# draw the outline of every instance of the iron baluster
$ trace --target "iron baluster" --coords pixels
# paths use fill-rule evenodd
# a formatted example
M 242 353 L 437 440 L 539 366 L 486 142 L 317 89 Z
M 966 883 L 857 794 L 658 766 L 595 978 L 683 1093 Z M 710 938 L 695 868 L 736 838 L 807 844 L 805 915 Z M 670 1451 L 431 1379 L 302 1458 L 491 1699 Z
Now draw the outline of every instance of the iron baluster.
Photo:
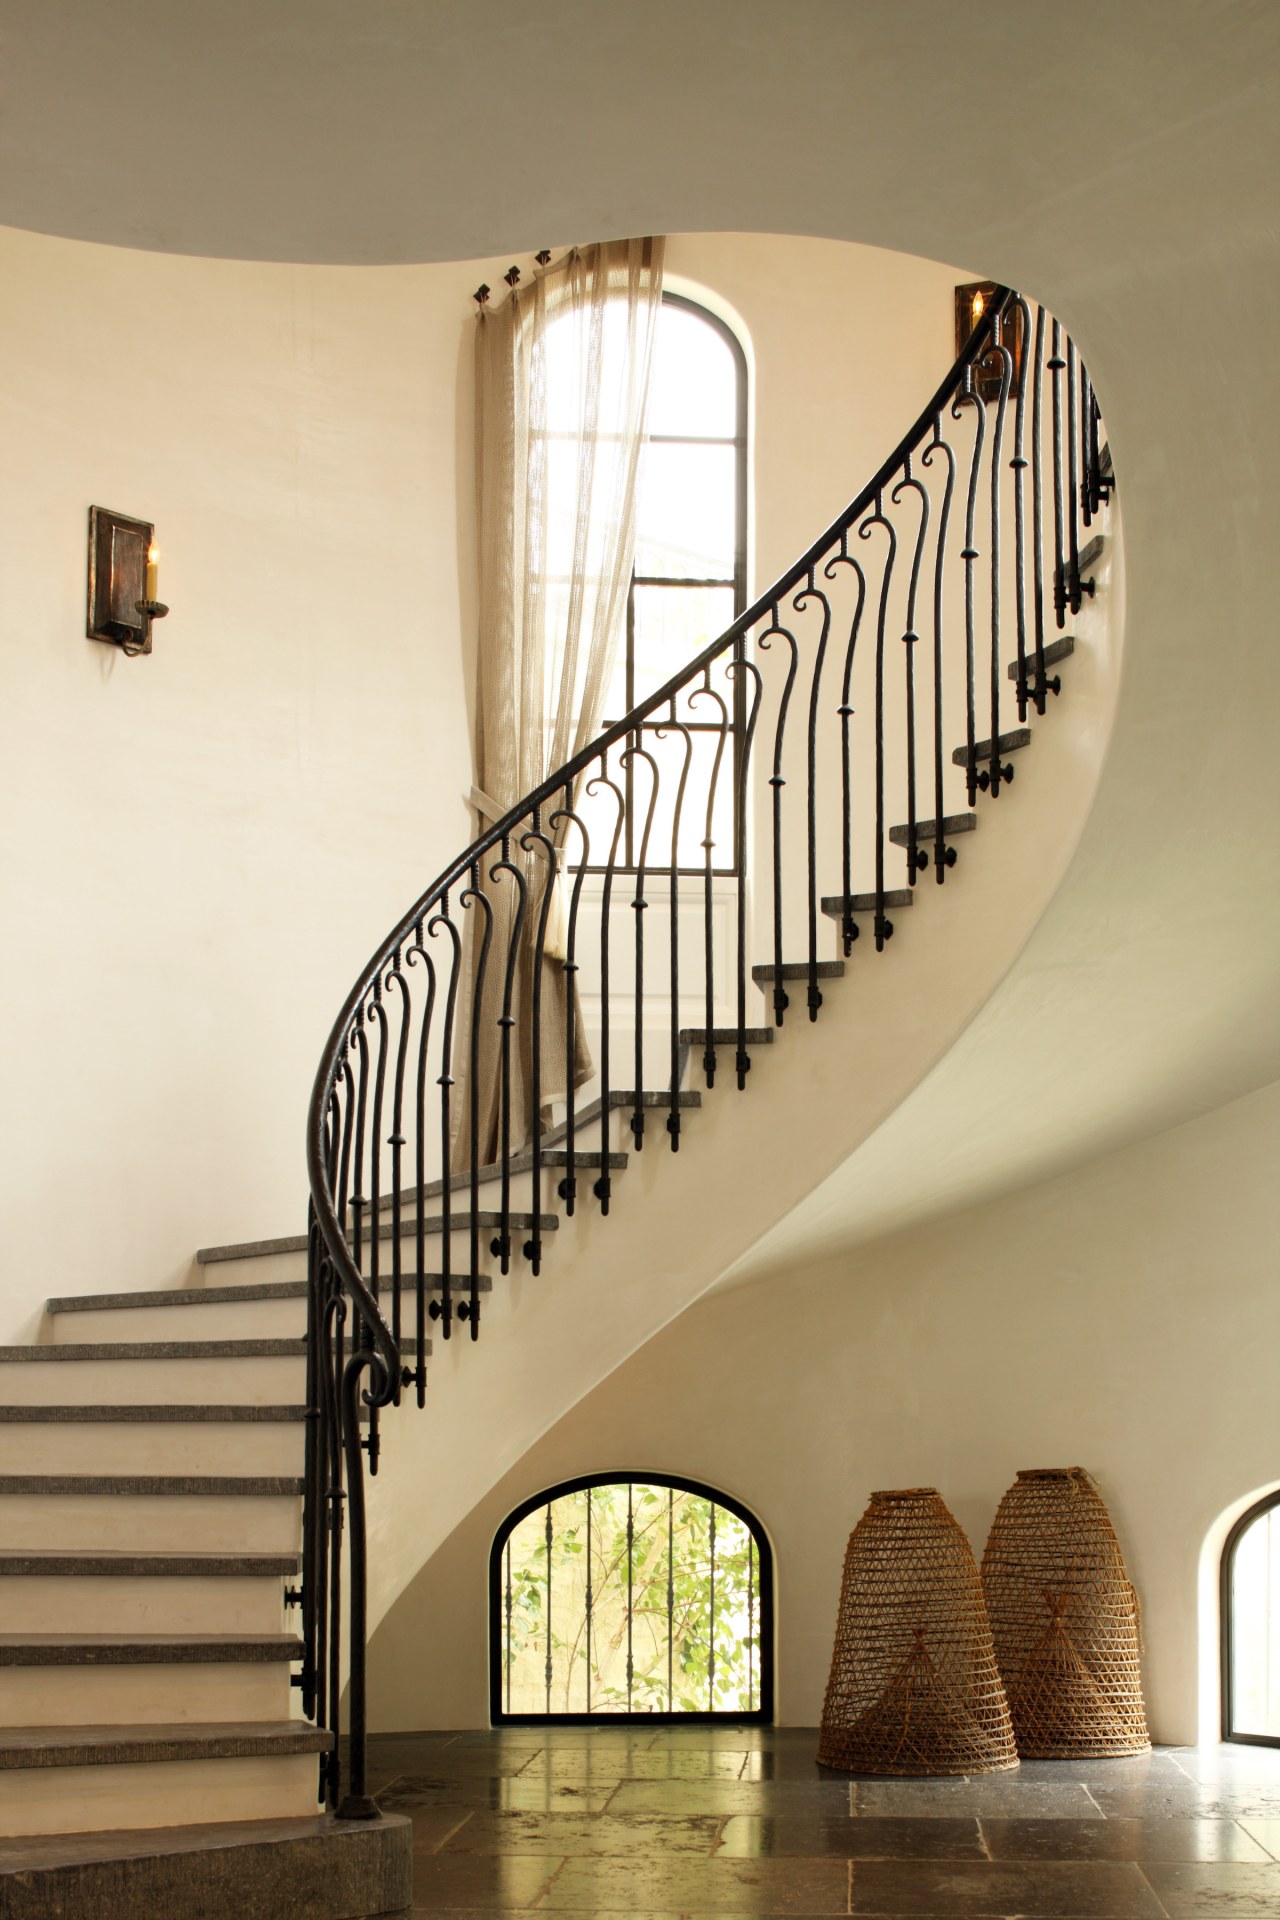
M 1062 351 L 1061 324 L 1055 319 L 1052 328 L 1052 352 L 1047 364 L 1052 377 L 1053 468 L 1055 548 L 1054 601 L 1056 624 L 1064 628 L 1068 594 L 1063 488 L 1063 413 L 1061 376 L 1066 364 Z
M 976 509 L 978 484 L 985 442 L 985 405 L 977 396 L 970 381 L 967 390 L 957 398 L 952 410 L 953 418 L 960 419 L 967 402 L 974 421 L 974 436 L 966 504 L 965 541 L 961 556 L 964 564 L 965 624 L 966 735 L 966 788 L 969 807 L 975 805 L 977 790 L 977 743 L 976 718 L 974 576 L 980 554 L 976 544 Z M 955 848 L 947 849 L 948 864 L 954 864 Z
M 1042 418 L 1044 363 L 1045 308 L 1037 305 L 1034 340 L 1032 426 L 1033 521 L 1032 545 L 1033 553 L 1033 612 L 1035 639 L 1034 687 L 1030 691 L 1037 713 L 1044 715 L 1047 697 L 1044 622 L 1045 597 L 1044 588 L 1044 512 Z M 1019 718 L 1025 720 L 1028 689 L 1020 684 Z
M 741 675 L 749 673 L 752 679 L 753 695 L 748 717 L 741 737 L 735 770 L 735 841 L 736 987 L 737 1043 L 736 1074 L 738 1091 L 744 1090 L 750 1063 L 746 1048 L 746 990 L 747 968 L 746 931 L 746 782 L 762 692 L 762 680 L 758 668 L 739 651 L 726 671 L 735 677 L 735 707 L 740 699 Z
M 663 739 L 668 732 L 676 732 L 683 738 L 685 751 L 678 781 L 672 821 L 669 879 L 670 1015 L 670 1090 L 671 1102 L 666 1124 L 673 1152 L 678 1151 L 680 1136 L 679 1096 L 681 1075 L 679 1056 L 679 922 L 678 918 L 679 838 L 682 811 L 692 756 L 692 739 L 688 727 L 676 719 L 673 699 L 671 718 L 662 728 L 655 729 L 655 739 Z
M 842 789 L 841 824 L 842 861 L 842 938 L 844 954 L 848 956 L 860 933 L 851 906 L 853 894 L 852 863 L 852 801 L 850 723 L 854 710 L 851 704 L 851 689 L 857 642 L 866 599 L 866 578 L 860 562 L 848 553 L 846 529 L 840 536 L 839 550 L 824 566 L 825 577 L 834 580 L 836 566 L 846 565 L 852 569 L 857 579 L 857 595 L 846 652 L 840 704 L 838 711 L 841 723 L 841 771 Z
M 532 1118 L 532 1181 L 533 1201 L 531 1238 L 522 1248 L 535 1277 L 540 1273 L 542 1252 L 541 1231 L 541 1157 L 542 1063 L 541 1059 L 542 983 L 548 921 L 557 875 L 558 863 L 554 845 L 540 825 L 540 808 L 534 808 L 530 831 L 521 837 L 521 849 L 531 855 L 535 847 L 544 850 L 547 861 L 547 873 L 543 884 L 532 957 L 531 1032 L 530 1040 L 531 1070 L 530 1110 Z
M 1066 497 L 1069 559 L 1067 589 L 1068 604 L 1073 615 L 1078 615 L 1081 605 L 1081 589 L 1079 538 L 1078 421 L 1078 399 L 1077 390 L 1078 356 L 1074 343 L 1068 339 L 1066 348 L 1067 368 L 1067 440 L 1068 474 Z
M 552 1624 L 552 1577 L 553 1531 L 552 1506 L 549 1502 L 546 1509 L 545 1536 L 546 1560 L 546 1601 L 545 1612 L 546 1634 L 545 1683 L 546 1697 L 546 1712 L 551 1712 L 551 1693 L 553 1673 Z
M 673 1706 L 673 1648 L 674 1626 L 674 1489 L 668 1487 L 668 1548 L 667 1571 L 667 1711 L 671 1713 Z
M 593 1188 L 604 1216 L 608 1214 L 611 1194 L 609 1151 L 610 1145 L 610 914 L 615 867 L 625 808 L 624 792 L 607 775 L 607 756 L 601 755 L 599 772 L 588 781 L 586 792 L 591 798 L 597 790 L 607 790 L 614 796 L 616 811 L 602 889 L 600 949 L 601 1012 L 600 1069 L 600 1174 Z
M 550 816 L 548 826 L 560 837 L 571 822 L 582 836 L 582 852 L 571 890 L 565 945 L 566 1050 L 565 1056 L 566 1106 L 565 1136 L 566 1158 L 565 1176 L 558 1184 L 559 1197 L 565 1199 L 567 1216 L 573 1217 L 576 1200 L 576 1096 L 578 1035 L 577 1031 L 578 1005 L 576 977 L 580 969 L 576 958 L 578 917 L 583 880 L 590 863 L 590 840 L 587 828 L 572 807 L 572 791 L 566 787 L 563 806 Z M 539 1203 L 540 1185 L 534 1181 L 535 1206 Z
M 944 882 L 947 868 L 944 835 L 945 802 L 944 789 L 944 756 L 943 624 L 944 576 L 950 513 L 956 473 L 955 455 L 949 443 L 942 438 L 942 415 L 935 415 L 933 437 L 921 455 L 921 467 L 931 467 L 936 454 L 945 454 L 946 466 L 935 553 L 933 619 L 933 694 L 934 716 L 933 739 L 934 787 L 934 878 L 939 885 Z
M 426 970 L 426 995 L 419 1027 L 416 1078 L 415 1170 L 416 1188 L 415 1225 L 415 1329 L 416 1363 L 414 1378 L 419 1408 L 425 1404 L 426 1246 L 425 1216 L 427 1199 L 426 1152 L 427 1129 L 426 1112 L 429 1043 L 432 1031 L 437 983 L 434 963 L 423 943 L 423 928 L 420 920 L 415 926 L 415 941 L 407 950 L 406 966 L 422 963 Z
M 586 1490 L 586 1525 L 587 1529 L 586 1552 L 585 1621 L 586 1683 L 586 1712 L 591 1714 L 592 1658 L 593 1592 L 592 1571 L 592 1490 L 589 1485 Z
M 1017 664 L 1016 683 L 1019 721 L 1026 721 L 1027 645 L 1025 522 L 1025 476 L 1027 461 L 1024 450 L 1024 422 L 1028 356 L 1031 332 L 1029 306 L 1020 296 L 1014 296 L 1008 308 L 1015 330 L 1017 384 L 1014 419 L 1014 450 L 1010 463 L 1013 479 L 1015 536 L 1015 579 Z
M 884 526 L 890 542 L 883 562 L 876 630 L 874 712 L 874 803 L 875 940 L 877 951 L 882 951 L 891 931 L 885 908 L 885 762 L 884 729 L 885 692 L 884 659 L 888 601 L 897 545 L 896 531 L 882 512 L 882 496 L 877 492 L 873 511 L 858 527 L 858 538 L 869 540 L 872 526 Z
M 634 1666 L 633 1655 L 633 1562 L 634 1538 L 633 1487 L 628 1482 L 628 1507 L 626 1537 L 627 1561 L 626 1663 L 627 1707 L 631 1711 Z
M 481 888 L 478 861 L 469 870 L 468 883 L 460 897 L 462 910 L 480 909 L 483 923 L 475 958 L 469 1014 L 469 1251 L 470 1283 L 469 1298 L 459 1309 L 459 1315 L 467 1320 L 472 1341 L 478 1340 L 480 1317 L 478 1284 L 480 1255 L 479 1242 L 479 1061 L 480 1017 L 483 1004 L 493 924 L 492 904 Z M 419 1385 L 419 1401 L 422 1405 L 423 1385 Z
M 636 864 L 635 892 L 631 903 L 635 917 L 634 926 L 635 981 L 634 996 L 634 1077 L 632 1114 L 630 1124 L 636 1151 L 642 1151 L 644 1136 L 644 1028 L 643 1009 L 645 954 L 644 916 L 648 906 L 645 896 L 645 882 L 651 831 L 656 809 L 660 772 L 654 756 L 644 747 L 633 744 L 620 755 L 622 763 L 633 777 L 635 761 L 643 759 L 650 768 L 650 788 Z
M 917 802 L 915 692 L 915 650 L 919 637 L 916 627 L 916 610 L 919 579 L 928 531 L 930 513 L 928 492 L 922 482 L 913 476 L 909 455 L 904 466 L 904 475 L 890 493 L 891 504 L 897 505 L 902 494 L 909 490 L 917 493 L 920 503 L 920 518 L 912 559 L 908 586 L 905 629 L 903 635 L 905 658 L 905 694 L 908 836 L 908 881 L 914 887 L 917 871 L 927 865 L 928 853 L 917 845 Z
M 709 782 L 702 850 L 704 857 L 704 1014 L 706 1031 L 703 1064 L 707 1087 L 714 1087 L 717 1062 L 715 1039 L 713 870 L 714 836 L 714 809 L 729 723 L 728 709 L 723 697 L 711 686 L 709 666 L 702 685 L 694 688 L 689 697 L 690 708 L 704 698 L 713 701 L 719 711 L 719 724 Z
M 429 1308 L 431 1320 L 439 1322 L 443 1338 L 450 1339 L 454 1312 L 452 1289 L 453 1267 L 453 1186 L 451 1164 L 452 1119 L 451 1094 L 454 1083 L 451 1068 L 454 1056 L 454 1024 L 462 956 L 461 933 L 450 917 L 447 894 L 442 898 L 441 910 L 428 921 L 427 933 L 434 938 L 444 929 L 450 941 L 449 972 L 440 1045 L 439 1104 L 441 1187 L 441 1255 L 440 1298 L 431 1300 Z M 425 1191 L 419 1199 L 420 1214 L 426 1203 Z
M 392 1337 L 398 1349 L 402 1341 L 402 1309 L 401 1304 L 402 1270 L 401 1238 L 402 1232 L 402 1156 L 405 1139 L 403 1128 L 403 1101 L 410 1012 L 407 981 L 403 972 L 401 948 L 397 947 L 386 982 L 388 992 L 393 984 L 398 988 L 398 1012 L 393 1101 L 392 1132 L 388 1140 L 392 1153 L 392 1191 L 391 1198 L 392 1228 Z M 401 1384 L 398 1377 L 395 1383 L 395 1403 L 399 1405 Z
M 506 1629 L 505 1652 L 505 1695 L 507 1712 L 511 1712 L 512 1698 L 512 1669 L 513 1655 L 512 1632 L 513 1598 L 511 1563 L 511 1545 L 508 1539 L 505 1555 L 505 1619 Z
M 304 1490 L 301 1585 L 303 1657 L 302 1672 L 302 1703 L 304 1716 L 311 1718 L 316 1714 L 317 1676 L 316 1671 L 317 1585 L 323 1542 L 318 1537 L 318 1520 L 323 1511 L 321 1469 L 319 1453 L 320 1393 L 320 1308 L 319 1291 L 323 1244 L 316 1224 L 314 1202 L 309 1200 L 307 1246 L 307 1336 L 304 1441 Z M 326 1145 L 332 1137 L 331 1121 L 326 1123 Z
M 1012 355 L 1002 338 L 1003 319 L 998 311 L 994 324 L 993 343 L 984 359 L 984 364 L 994 357 L 999 365 L 1000 379 L 990 454 L 990 620 L 991 633 L 989 665 L 990 711 L 990 755 L 985 777 L 978 775 L 978 785 L 998 798 L 1002 777 L 1012 778 L 1012 768 L 1002 769 L 1000 759 L 1001 597 L 1001 498 L 1003 434 L 1013 367 Z
M 793 599 L 792 606 L 799 613 L 810 599 L 817 599 L 821 608 L 821 630 L 812 670 L 807 739 L 807 786 L 806 801 L 808 982 L 807 1002 L 810 1021 L 816 1021 L 823 1000 L 818 985 L 817 927 L 819 890 L 817 875 L 817 727 L 821 681 L 831 621 L 831 607 L 827 596 L 816 584 L 811 571 L 807 583 Z
M 709 1513 L 709 1611 L 708 1674 L 708 1711 L 714 1711 L 715 1698 L 716 1638 L 715 1629 L 716 1623 L 715 1606 L 716 1570 L 715 1560 L 716 1550 L 716 1511 L 714 1503 L 708 1501 Z
M 788 642 L 789 656 L 785 679 L 779 702 L 774 742 L 773 769 L 769 782 L 772 793 L 772 890 L 774 959 L 775 971 L 773 998 L 776 1025 L 782 1025 L 789 998 L 784 989 L 783 965 L 782 804 L 782 791 L 786 784 L 782 771 L 785 732 L 790 699 L 798 667 L 798 649 L 794 634 L 779 624 L 777 604 L 770 609 L 769 624 L 758 637 L 758 648 L 768 652 L 770 640 L 775 634 Z
M 527 892 L 525 877 L 510 858 L 510 836 L 504 835 L 502 841 L 502 858 L 490 868 L 490 878 L 496 880 L 500 872 L 510 873 L 515 890 L 515 903 L 509 926 L 501 1015 L 498 1022 L 501 1033 L 500 1132 L 500 1229 L 489 1250 L 500 1260 L 501 1273 L 510 1272 L 511 1250 L 511 1205 L 512 1035 L 517 1022 L 513 1011 L 516 974 L 525 912 Z

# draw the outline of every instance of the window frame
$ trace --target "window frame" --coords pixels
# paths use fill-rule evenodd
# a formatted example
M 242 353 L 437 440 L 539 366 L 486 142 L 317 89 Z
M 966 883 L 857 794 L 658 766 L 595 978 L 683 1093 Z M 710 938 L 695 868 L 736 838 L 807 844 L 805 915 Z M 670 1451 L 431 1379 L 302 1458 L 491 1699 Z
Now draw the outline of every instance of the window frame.
M 1267 1512 L 1280 1508 L 1280 1488 L 1276 1488 L 1249 1507 L 1233 1524 L 1224 1544 L 1220 1567 L 1221 1711 L 1221 1729 L 1223 1742 L 1280 1748 L 1280 1735 L 1244 1733 L 1233 1728 L 1233 1671 L 1234 1667 L 1233 1574 L 1237 1549 L 1246 1532 Z
M 772 1549 L 759 1518 L 738 1499 L 704 1483 L 672 1473 L 619 1470 L 574 1477 L 528 1497 L 506 1515 L 494 1535 L 489 1558 L 489 1675 L 490 1721 L 493 1726 L 556 1726 L 705 1725 L 764 1726 L 773 1725 L 775 1689 L 775 1587 Z M 629 1486 L 669 1489 L 704 1499 L 733 1514 L 748 1529 L 756 1548 L 759 1661 L 759 1707 L 743 1711 L 714 1710 L 565 1713 L 512 1713 L 503 1706 L 503 1556 L 511 1534 L 528 1515 L 565 1496 L 596 1488 Z
M 710 327 L 729 348 L 735 371 L 735 416 L 733 436 L 646 434 L 645 445 L 728 445 L 734 448 L 735 509 L 733 566 L 730 579 L 682 579 L 637 574 L 633 566 L 627 597 L 624 640 L 624 713 L 613 717 L 620 720 L 635 707 L 635 599 L 637 587 L 682 588 L 731 587 L 733 596 L 732 619 L 736 620 L 747 607 L 747 552 L 749 517 L 749 419 L 748 362 L 743 344 L 730 325 L 696 298 L 664 289 L 661 304 L 691 314 Z M 711 867 L 712 879 L 733 879 L 743 869 L 742 793 L 736 773 L 747 717 L 746 675 L 738 674 L 735 678 L 729 733 L 734 742 L 733 839 L 732 861 Z M 637 873 L 634 837 L 636 818 L 634 761 L 620 769 L 626 805 L 620 858 L 611 869 L 593 863 L 586 868 L 587 873 Z M 680 723 L 692 733 L 718 733 L 717 723 L 685 720 Z M 706 863 L 676 868 L 680 876 L 706 876 Z M 647 873 L 671 873 L 670 865 L 650 859 L 643 870 Z M 641 738 L 656 725 L 652 722 L 639 729 Z M 637 745 L 636 736 L 628 736 L 628 745 Z

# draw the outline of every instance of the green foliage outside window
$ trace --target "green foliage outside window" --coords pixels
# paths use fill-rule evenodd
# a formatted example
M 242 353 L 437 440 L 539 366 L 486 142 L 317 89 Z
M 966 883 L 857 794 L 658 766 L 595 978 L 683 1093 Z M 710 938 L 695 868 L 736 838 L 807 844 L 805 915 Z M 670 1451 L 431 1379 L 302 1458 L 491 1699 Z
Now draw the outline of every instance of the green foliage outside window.
M 511 1713 L 748 1712 L 760 1701 L 760 1624 L 759 1567 L 755 1541 L 741 1518 L 705 1497 L 665 1486 L 626 1483 L 573 1491 L 526 1515 L 512 1531 L 503 1553 L 503 1707 Z M 588 1622 L 588 1559 L 592 1602 Z

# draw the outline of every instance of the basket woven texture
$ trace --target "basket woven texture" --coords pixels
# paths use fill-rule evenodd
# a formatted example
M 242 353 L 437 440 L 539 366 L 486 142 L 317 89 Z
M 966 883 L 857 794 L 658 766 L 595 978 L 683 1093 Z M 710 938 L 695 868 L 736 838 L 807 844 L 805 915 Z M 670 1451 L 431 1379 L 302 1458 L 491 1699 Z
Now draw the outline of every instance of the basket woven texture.
M 1150 1747 L 1140 1678 L 1140 1610 L 1107 1509 L 1090 1475 L 1080 1467 L 1021 1471 L 999 1506 L 983 1556 L 982 1579 L 998 1664 L 1006 1687 L 1019 1753 L 1026 1758 L 1110 1757 L 1145 1753 Z
M 1018 1757 L 983 1602 L 978 1572 L 968 1541 L 934 1488 L 877 1492 L 847 1543 L 832 1665 L 823 1712 L 818 1758 L 823 1765 L 856 1772 L 910 1776 L 993 1772 L 1017 1767 Z

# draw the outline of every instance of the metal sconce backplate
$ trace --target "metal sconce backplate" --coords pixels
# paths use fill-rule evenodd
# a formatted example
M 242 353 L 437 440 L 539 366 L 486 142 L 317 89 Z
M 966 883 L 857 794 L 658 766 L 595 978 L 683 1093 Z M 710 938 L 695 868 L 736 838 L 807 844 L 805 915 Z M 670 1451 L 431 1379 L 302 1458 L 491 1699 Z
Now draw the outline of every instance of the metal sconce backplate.
M 151 653 L 150 623 L 137 608 L 145 599 L 147 557 L 154 538 L 155 525 L 96 506 L 89 507 L 87 637 L 144 653 Z

